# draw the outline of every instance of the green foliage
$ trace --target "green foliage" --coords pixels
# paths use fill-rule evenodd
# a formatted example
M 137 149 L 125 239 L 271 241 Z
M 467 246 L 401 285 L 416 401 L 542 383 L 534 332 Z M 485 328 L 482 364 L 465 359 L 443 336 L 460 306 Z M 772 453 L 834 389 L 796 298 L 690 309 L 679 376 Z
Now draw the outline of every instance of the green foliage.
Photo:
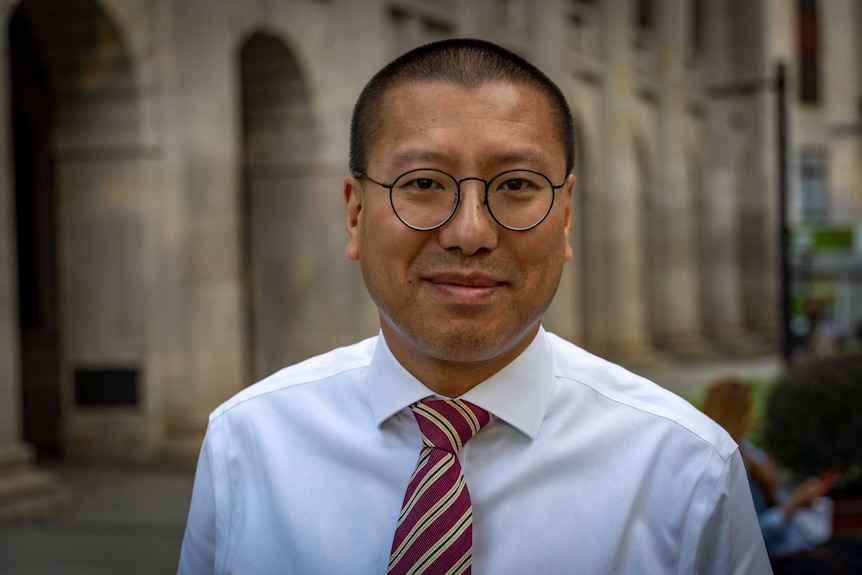
M 820 474 L 833 467 L 841 474 L 843 487 L 862 487 L 862 390 L 862 354 L 838 357 L 814 359 L 793 366 L 782 375 L 766 399 L 765 408 L 766 418 L 761 432 L 765 447 L 779 463 L 800 478 Z
M 765 448 L 764 430 L 765 424 L 765 415 L 767 400 L 772 387 L 771 382 L 763 380 L 748 380 L 752 393 L 752 413 L 754 421 L 752 427 L 747 436 L 750 441 L 761 448 Z

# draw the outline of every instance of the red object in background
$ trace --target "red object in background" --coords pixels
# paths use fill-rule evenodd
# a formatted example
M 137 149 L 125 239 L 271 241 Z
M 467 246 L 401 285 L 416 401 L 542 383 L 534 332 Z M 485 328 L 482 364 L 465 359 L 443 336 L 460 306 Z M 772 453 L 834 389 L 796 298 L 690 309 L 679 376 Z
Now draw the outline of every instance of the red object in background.
M 838 477 L 837 472 L 833 469 L 829 469 L 820 477 L 819 481 L 821 486 L 822 486 L 827 490 L 831 487 Z
M 829 496 L 833 503 L 833 536 L 852 535 L 862 535 L 862 494 L 858 493 L 850 494 L 838 494 Z

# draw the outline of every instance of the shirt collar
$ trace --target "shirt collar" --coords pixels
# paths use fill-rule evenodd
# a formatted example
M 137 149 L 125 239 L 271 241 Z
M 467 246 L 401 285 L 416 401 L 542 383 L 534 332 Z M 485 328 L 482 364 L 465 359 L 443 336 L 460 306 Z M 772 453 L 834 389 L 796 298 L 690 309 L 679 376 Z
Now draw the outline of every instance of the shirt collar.
M 485 409 L 531 438 L 536 439 L 554 388 L 555 368 L 553 351 L 544 329 L 540 328 L 532 343 L 512 362 L 496 374 L 474 387 L 460 397 Z M 393 415 L 415 402 L 435 394 L 405 369 L 392 354 L 381 332 L 373 355 L 368 373 L 368 388 L 371 407 L 375 421 L 379 425 Z

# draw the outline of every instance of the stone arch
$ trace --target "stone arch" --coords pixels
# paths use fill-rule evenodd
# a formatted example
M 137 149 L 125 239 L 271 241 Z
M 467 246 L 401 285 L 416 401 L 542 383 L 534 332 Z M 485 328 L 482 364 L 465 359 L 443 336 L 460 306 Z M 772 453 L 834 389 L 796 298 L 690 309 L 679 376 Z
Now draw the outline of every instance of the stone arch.
M 239 59 L 242 108 L 242 156 L 241 183 L 246 291 L 247 337 L 252 379 L 258 379 L 285 365 L 314 353 L 309 347 L 310 318 L 306 314 L 312 291 L 321 287 L 315 280 L 315 197 L 312 193 L 319 145 L 308 82 L 293 52 L 281 38 L 269 32 L 258 31 L 249 35 L 241 44 Z
M 14 116 L 15 196 L 23 209 L 16 234 L 19 244 L 19 310 L 31 308 L 29 322 L 21 325 L 21 372 L 25 440 L 35 443 L 42 452 L 92 455 L 106 441 L 116 441 L 115 449 L 127 450 L 129 441 L 142 448 L 145 440 L 134 433 L 107 438 L 92 425 L 108 405 L 134 418 L 148 402 L 145 380 L 147 218 L 143 179 L 148 153 L 142 143 L 138 85 L 125 40 L 112 18 L 97 0 L 25 0 L 16 6 L 9 21 L 9 46 Z M 38 89 L 38 96 L 30 99 L 27 90 Z M 34 269 L 25 269 L 29 258 Z

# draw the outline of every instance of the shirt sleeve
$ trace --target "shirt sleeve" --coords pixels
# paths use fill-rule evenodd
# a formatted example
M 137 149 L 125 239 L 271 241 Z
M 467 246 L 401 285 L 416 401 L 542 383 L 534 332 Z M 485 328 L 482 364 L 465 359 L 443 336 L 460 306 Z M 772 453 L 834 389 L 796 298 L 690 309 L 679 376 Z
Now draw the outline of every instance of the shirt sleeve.
M 742 459 L 737 449 L 724 464 L 724 468 L 714 488 L 714 508 L 706 517 L 696 562 L 696 574 L 701 575 L 770 575 L 772 571 L 754 507 Z
M 179 560 L 177 575 L 210 575 L 215 573 L 216 531 L 216 514 L 214 480 L 212 472 L 211 430 L 208 429 L 200 454 L 195 477 L 190 508 Z

